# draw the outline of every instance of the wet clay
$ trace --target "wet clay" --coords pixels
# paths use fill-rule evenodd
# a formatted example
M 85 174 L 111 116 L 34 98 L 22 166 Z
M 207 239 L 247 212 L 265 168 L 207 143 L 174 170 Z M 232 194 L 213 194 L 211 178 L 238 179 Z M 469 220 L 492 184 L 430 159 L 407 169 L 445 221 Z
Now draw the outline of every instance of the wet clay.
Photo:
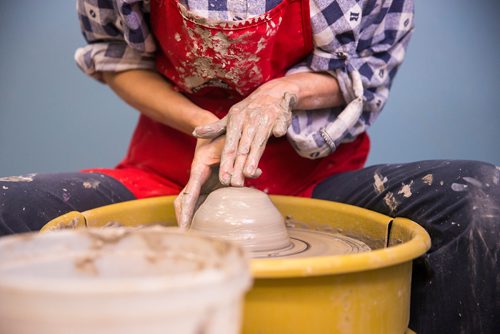
M 251 188 L 227 187 L 218 189 L 211 193 L 196 212 L 191 225 L 191 229 L 218 238 L 235 241 L 239 243 L 250 252 L 274 251 L 291 247 L 291 242 L 286 229 L 283 217 L 265 193 Z
M 286 226 L 284 218 L 264 192 L 250 188 L 227 187 L 219 189 L 211 193 L 195 214 L 190 228 L 216 238 L 234 241 L 240 244 L 250 253 L 253 258 L 278 257 L 298 257 L 321 256 L 348 254 L 370 251 L 370 247 L 361 241 L 338 233 L 332 233 L 310 229 L 303 223 L 300 227 L 292 226 Z

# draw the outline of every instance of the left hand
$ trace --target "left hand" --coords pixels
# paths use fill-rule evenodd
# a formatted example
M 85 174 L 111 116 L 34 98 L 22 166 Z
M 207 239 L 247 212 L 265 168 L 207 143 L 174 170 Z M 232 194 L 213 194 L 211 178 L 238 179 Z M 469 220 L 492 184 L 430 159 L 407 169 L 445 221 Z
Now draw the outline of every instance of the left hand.
M 232 107 L 225 118 L 213 123 L 197 127 L 193 133 L 197 138 L 216 138 L 225 132 L 226 140 L 221 157 L 219 176 L 220 181 L 223 185 L 244 186 L 244 177 L 255 177 L 259 162 L 271 134 L 277 137 L 284 136 L 291 123 L 291 111 L 297 100 L 296 87 L 283 78 L 267 81 L 246 98 Z
M 174 203 L 177 221 L 180 228 L 185 229 L 189 227 L 193 215 L 196 208 L 204 199 L 205 195 L 221 186 L 218 180 L 216 173 L 218 169 L 217 167 L 220 161 L 221 152 L 224 144 L 225 136 L 221 136 L 214 139 L 198 139 L 191 167 L 190 177 L 187 184 L 175 200 Z
M 191 167 L 190 177 L 187 184 L 177 197 L 174 202 L 175 211 L 178 224 L 181 229 L 188 229 L 195 211 L 203 202 L 209 193 L 223 186 L 219 181 L 218 173 L 221 154 L 225 140 L 225 136 L 220 136 L 213 139 L 198 139 Z M 262 171 L 258 168 L 255 174 L 249 177 L 258 177 Z

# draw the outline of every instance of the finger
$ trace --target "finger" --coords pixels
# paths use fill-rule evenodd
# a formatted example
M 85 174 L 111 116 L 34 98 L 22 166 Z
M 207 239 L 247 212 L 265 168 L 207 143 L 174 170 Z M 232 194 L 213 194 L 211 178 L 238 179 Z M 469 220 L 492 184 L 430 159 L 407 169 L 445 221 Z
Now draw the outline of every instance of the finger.
M 213 123 L 196 127 L 192 134 L 196 137 L 199 138 L 210 139 L 215 138 L 225 133 L 226 129 L 227 121 L 227 117 L 225 117 Z
M 228 121 L 226 132 L 226 139 L 224 148 L 222 152 L 221 159 L 219 175 L 221 183 L 224 185 L 229 185 L 231 181 L 231 177 L 233 173 L 234 165 L 237 153 L 237 150 L 241 135 L 243 124 L 243 116 L 240 114 L 234 114 Z
M 257 131 L 252 145 L 251 150 L 247 158 L 246 163 L 244 169 L 244 175 L 255 175 L 261 157 L 265 149 L 266 144 L 271 132 L 267 124 L 262 124 Z
M 273 128 L 272 134 L 276 137 L 280 137 L 285 135 L 291 122 L 291 113 L 287 111 L 288 112 L 283 112 L 279 115 Z
M 247 156 L 247 154 L 243 155 L 238 155 L 236 159 L 231 177 L 230 185 L 236 187 L 242 187 L 244 184 L 243 168 L 244 168 L 246 162 Z
M 262 174 L 262 170 L 259 168 L 258 167 L 253 175 L 246 175 L 244 172 L 245 177 L 255 179 L 261 176 Z
M 251 122 L 244 127 L 242 135 L 240 139 L 235 162 L 231 179 L 231 185 L 240 187 L 244 185 L 244 172 L 243 170 L 253 141 L 255 136 L 257 125 Z
M 181 228 L 185 230 L 189 228 L 197 201 L 199 197 L 202 182 L 201 181 L 201 175 L 192 174 L 186 186 L 180 196 L 179 210 L 178 217 L 178 223 Z
M 181 191 L 174 201 L 174 207 L 176 218 L 177 223 L 178 221 L 178 225 L 180 228 L 180 219 L 182 207 L 181 205 L 184 189 L 181 190 Z
M 187 225 L 184 218 L 183 218 L 185 214 L 183 211 L 183 201 L 184 193 L 186 190 L 186 188 L 183 188 L 177 197 L 174 202 L 174 204 L 176 219 L 178 227 L 182 230 L 187 230 L 188 224 Z
M 204 202 L 208 196 L 208 194 L 201 194 L 196 202 L 194 209 L 194 210 L 193 217 L 194 215 L 194 214 Z

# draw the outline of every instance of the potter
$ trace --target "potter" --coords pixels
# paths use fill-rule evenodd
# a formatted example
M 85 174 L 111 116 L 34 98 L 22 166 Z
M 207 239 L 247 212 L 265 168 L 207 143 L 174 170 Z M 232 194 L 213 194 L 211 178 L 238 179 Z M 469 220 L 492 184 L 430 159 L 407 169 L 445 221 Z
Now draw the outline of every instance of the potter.
M 110 204 L 165 195 L 177 195 L 175 206 L 177 221 L 182 228 L 190 224 L 199 198 L 215 190 L 208 181 L 214 176 L 220 184 L 256 188 L 269 194 L 319 199 L 343 203 L 371 210 L 395 219 L 402 216 L 419 223 L 432 235 L 432 247 L 422 260 L 415 262 L 410 327 L 422 333 L 464 332 L 471 333 L 492 331 L 493 326 L 497 269 L 496 254 L 499 227 L 500 171 L 490 164 L 472 161 L 425 161 L 364 167 L 371 146 L 367 132 L 386 104 L 395 75 L 404 59 L 414 26 L 413 0 L 287 0 L 265 1 L 216 0 L 212 1 L 184 0 L 77 0 L 77 10 L 86 44 L 75 53 L 77 63 L 86 74 L 104 83 L 141 114 L 125 158 L 112 168 L 94 168 L 65 174 L 39 174 L 17 178 L 0 179 L 0 235 L 37 230 L 51 219 L 74 210 L 83 211 Z M 319 235 L 318 231 L 287 228 L 288 238 L 273 225 L 267 230 L 273 237 L 261 232 L 244 232 L 256 256 L 307 256 L 320 243 L 305 238 Z M 358 250 L 363 249 L 351 240 L 335 236 L 345 246 Z M 77 221 L 78 225 L 92 223 L 91 219 Z M 355 255 L 373 255 L 377 250 Z M 315 259 L 310 257 L 302 260 L 313 263 Z M 259 218 L 251 223 L 266 223 Z M 257 243 L 255 237 L 267 239 Z

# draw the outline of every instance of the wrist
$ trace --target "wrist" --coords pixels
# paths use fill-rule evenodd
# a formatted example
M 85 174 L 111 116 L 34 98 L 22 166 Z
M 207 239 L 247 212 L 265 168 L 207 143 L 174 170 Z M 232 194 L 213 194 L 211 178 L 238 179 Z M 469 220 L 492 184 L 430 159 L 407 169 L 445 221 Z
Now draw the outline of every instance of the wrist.
M 310 109 L 318 109 L 336 107 L 344 104 L 344 100 L 340 90 L 338 82 L 336 78 L 327 73 L 313 72 L 305 72 L 301 73 L 296 73 L 283 77 L 287 82 L 288 87 L 293 90 L 296 95 L 296 100 L 295 109 L 301 110 Z
M 290 80 L 290 78 L 285 76 L 271 80 L 263 84 L 259 89 L 265 90 L 268 94 L 272 95 L 276 95 L 276 97 L 281 97 L 286 94 L 293 95 L 297 100 L 302 94 L 303 96 L 301 86 L 296 80 Z
M 219 120 L 220 119 L 211 112 L 207 110 L 199 108 L 200 109 L 196 112 L 196 116 L 191 118 L 191 122 L 192 132 L 196 127 L 205 125 L 213 123 Z

